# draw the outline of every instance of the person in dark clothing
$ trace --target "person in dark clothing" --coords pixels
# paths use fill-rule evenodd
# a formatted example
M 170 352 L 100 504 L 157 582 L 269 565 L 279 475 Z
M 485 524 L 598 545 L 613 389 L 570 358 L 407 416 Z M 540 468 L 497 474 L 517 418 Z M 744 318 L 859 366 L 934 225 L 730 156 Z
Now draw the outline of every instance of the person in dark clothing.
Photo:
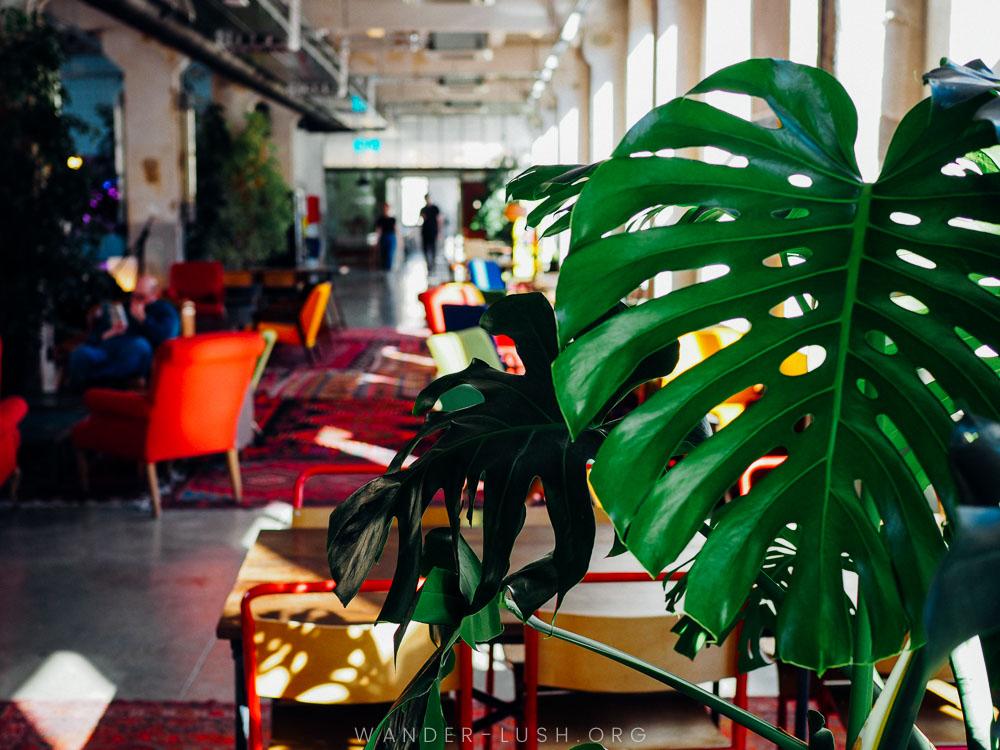
M 397 222 L 395 217 L 391 215 L 391 206 L 386 202 L 382 207 L 382 213 L 375 222 L 375 229 L 378 235 L 377 241 L 380 254 L 382 268 L 387 271 L 392 269 L 397 243 Z
M 169 302 L 160 298 L 158 281 L 150 276 L 142 276 L 137 281 L 136 288 L 131 294 L 127 313 L 118 305 L 102 304 L 92 320 L 92 331 L 86 342 L 71 352 L 68 365 L 68 385 L 78 391 L 97 383 L 116 383 L 148 376 L 154 350 L 165 340 L 176 337 L 180 331 L 180 321 L 177 311 Z
M 433 270 L 435 265 L 438 238 L 443 221 L 443 217 L 439 208 L 431 202 L 431 197 L 428 193 L 425 197 L 426 205 L 420 210 L 421 226 L 421 235 L 423 251 L 426 259 L 427 267 L 429 272 Z

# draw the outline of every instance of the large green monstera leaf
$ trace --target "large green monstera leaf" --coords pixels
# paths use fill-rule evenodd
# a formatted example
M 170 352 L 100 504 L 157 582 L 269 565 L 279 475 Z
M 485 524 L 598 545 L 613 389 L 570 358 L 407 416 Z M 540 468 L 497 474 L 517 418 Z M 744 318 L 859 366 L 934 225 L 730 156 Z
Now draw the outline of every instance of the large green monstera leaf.
M 997 142 L 992 125 L 973 118 L 994 94 L 987 90 L 946 107 L 924 100 L 905 117 L 892 140 L 876 183 L 863 182 L 854 157 L 857 115 L 845 90 L 826 72 L 784 61 L 750 60 L 713 74 L 688 94 L 652 111 L 629 131 L 610 159 L 569 182 L 579 194 L 570 214 L 571 246 L 559 280 L 556 309 L 561 353 L 553 367 L 560 407 L 573 434 L 579 434 L 647 356 L 685 333 L 740 317 L 750 325 L 745 335 L 668 383 L 618 424 L 598 453 L 590 481 L 625 544 L 652 574 L 665 569 L 708 521 L 711 530 L 687 577 L 684 611 L 715 638 L 739 618 L 770 548 L 791 527 L 798 544 L 786 592 L 775 604 L 780 658 L 818 670 L 853 662 L 856 624 L 844 572 L 855 575 L 866 605 L 874 659 L 899 651 L 908 632 L 920 642 L 922 601 L 944 547 L 928 499 L 933 492 L 949 510 L 954 493 L 946 449 L 959 407 L 992 418 L 1000 417 L 1000 385 L 994 366 L 1000 345 L 1000 301 L 993 286 L 1000 273 L 1000 177 L 978 151 Z M 764 395 L 735 420 L 666 471 L 691 425 L 728 396 L 760 384 Z M 615 309 L 623 298 L 657 273 L 710 267 L 725 274 L 626 309 Z M 777 122 L 753 124 L 694 97 L 715 90 L 763 98 Z M 722 506 L 720 500 L 753 460 L 777 452 L 788 458 L 743 497 Z M 532 191 L 570 194 L 567 184 L 546 173 Z M 712 219 L 666 223 L 650 219 L 672 211 L 689 218 L 693 212 Z M 694 148 L 721 149 L 724 164 L 698 158 Z M 796 352 L 808 355 L 810 371 L 798 374 L 789 365 Z

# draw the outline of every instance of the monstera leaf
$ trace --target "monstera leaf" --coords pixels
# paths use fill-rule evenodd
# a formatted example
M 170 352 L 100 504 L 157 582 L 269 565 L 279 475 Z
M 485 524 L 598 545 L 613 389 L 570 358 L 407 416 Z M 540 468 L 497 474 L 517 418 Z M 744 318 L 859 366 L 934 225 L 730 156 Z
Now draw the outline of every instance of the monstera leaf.
M 437 379 L 416 399 L 415 412 L 427 415 L 424 428 L 396 458 L 386 474 L 364 485 L 331 514 L 327 551 L 333 577 L 339 581 L 337 593 L 345 603 L 353 597 L 382 552 L 394 518 L 398 520 L 400 550 L 396 573 L 380 618 L 392 622 L 407 622 L 415 605 L 423 551 L 421 516 L 440 492 L 453 528 L 452 541 L 456 561 L 461 565 L 458 530 L 463 513 L 471 515 L 480 480 L 483 484 L 482 524 L 484 536 L 481 569 L 474 590 L 467 590 L 466 614 L 474 613 L 496 598 L 506 580 L 529 612 L 556 594 L 561 596 L 587 572 L 596 526 L 585 471 L 605 433 L 599 429 L 588 429 L 572 442 L 557 405 L 550 369 L 557 352 L 554 313 L 545 297 L 534 292 L 498 300 L 485 314 L 481 325 L 492 334 L 506 334 L 514 340 L 526 370 L 524 376 L 501 372 L 477 360 L 464 371 Z M 556 543 L 551 553 L 508 578 L 510 552 L 525 520 L 525 499 L 536 476 L 541 479 Z M 455 388 L 474 389 L 480 395 L 481 403 L 447 413 L 430 411 L 441 395 Z M 405 469 L 403 460 L 426 445 L 426 449 Z
M 573 434 L 579 436 L 645 357 L 683 334 L 740 317 L 750 329 L 736 341 L 675 378 L 616 425 L 598 453 L 590 481 L 625 544 L 652 574 L 665 569 L 708 520 L 711 530 L 685 581 L 685 613 L 717 639 L 737 621 L 772 542 L 794 527 L 798 544 L 787 590 L 777 605 L 777 646 L 782 660 L 818 670 L 853 662 L 854 607 L 845 592 L 844 571 L 856 574 L 871 625 L 872 659 L 898 652 L 908 631 L 920 643 L 923 600 L 944 547 L 923 486 L 928 480 L 948 511 L 955 493 L 946 457 L 956 403 L 993 419 L 1000 413 L 1000 385 L 992 358 L 1000 347 L 1000 304 L 994 284 L 1000 273 L 1000 176 L 962 157 L 997 142 L 991 124 L 973 119 L 994 93 L 979 93 L 946 107 L 924 100 L 900 122 L 877 182 L 865 183 L 854 158 L 857 114 L 843 87 L 824 71 L 783 61 L 751 60 L 717 72 L 682 97 L 653 110 L 629 131 L 610 159 L 589 172 L 570 211 L 571 245 L 558 285 L 556 306 L 561 353 L 553 366 L 560 407 Z M 760 384 L 764 395 L 738 418 L 666 470 L 691 425 L 728 396 Z M 619 301 L 656 273 L 709 267 L 725 274 L 624 310 Z M 774 112 L 777 127 L 751 123 L 693 97 L 716 90 L 762 98 Z M 719 501 L 753 460 L 770 453 L 787 453 L 787 460 L 742 497 L 722 506 Z M 716 219 L 667 223 L 646 218 L 711 211 Z M 566 190 L 555 174 L 544 175 L 535 192 Z M 693 148 L 720 149 L 723 164 L 693 157 Z M 805 353 L 811 365 L 805 374 L 790 365 Z

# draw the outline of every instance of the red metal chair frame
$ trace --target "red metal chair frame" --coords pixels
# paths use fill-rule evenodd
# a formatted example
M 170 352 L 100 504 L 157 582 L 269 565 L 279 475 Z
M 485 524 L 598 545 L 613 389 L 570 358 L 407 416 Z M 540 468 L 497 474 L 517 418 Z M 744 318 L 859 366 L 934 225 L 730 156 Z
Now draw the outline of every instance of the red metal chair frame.
M 308 468 L 301 472 L 296 479 L 293 489 L 293 496 L 292 503 L 293 509 L 300 509 L 304 506 L 305 488 L 308 480 L 314 477 L 323 475 L 358 474 L 383 474 L 387 467 L 370 462 L 359 462 L 357 463 L 327 464 L 319 464 Z
M 322 581 L 302 582 L 270 582 L 257 585 L 246 591 L 241 600 L 241 632 L 244 685 L 249 717 L 248 726 L 248 750 L 264 750 L 260 697 L 257 691 L 256 682 L 258 664 L 255 639 L 256 627 L 252 612 L 252 604 L 255 599 L 264 596 L 315 593 L 332 593 L 336 588 L 336 581 L 330 579 Z M 459 723 L 462 750 L 472 750 L 473 744 L 471 731 L 473 710 L 472 698 L 473 674 L 471 648 L 460 640 L 459 647 Z M 359 592 L 387 592 L 393 582 L 388 579 L 374 579 L 363 582 Z
M 524 677 L 524 710 L 522 720 L 526 734 L 525 750 L 538 750 L 538 660 L 539 632 L 526 625 L 524 629 L 525 656 Z M 644 572 L 593 572 L 584 576 L 581 583 L 618 583 L 663 581 L 667 577 L 663 574 L 653 579 Z M 747 675 L 739 672 L 736 676 L 736 690 L 733 703 L 740 708 L 748 709 Z M 734 722 L 730 750 L 746 750 L 746 728 Z M 684 571 L 670 575 L 670 580 L 677 580 L 685 575 Z M 731 637 L 739 637 L 738 628 Z

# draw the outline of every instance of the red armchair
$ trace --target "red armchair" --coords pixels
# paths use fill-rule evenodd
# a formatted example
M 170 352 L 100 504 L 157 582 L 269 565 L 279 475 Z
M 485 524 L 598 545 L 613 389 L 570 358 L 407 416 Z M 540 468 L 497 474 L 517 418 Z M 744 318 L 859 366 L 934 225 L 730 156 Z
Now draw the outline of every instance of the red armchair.
M 145 393 L 92 388 L 84 396 L 90 414 L 73 428 L 73 441 L 81 455 L 81 479 L 86 489 L 87 475 L 83 451 L 91 450 L 142 461 L 146 466 L 154 516 L 160 515 L 160 495 L 155 464 L 162 461 L 226 452 L 235 499 L 242 500 L 242 491 L 236 443 L 237 422 L 256 362 L 264 347 L 264 341 L 258 333 L 217 333 L 170 340 L 160 346 L 155 354 L 149 391 Z
M 197 316 L 221 317 L 225 315 L 224 298 L 224 270 L 222 264 L 216 261 L 191 261 L 172 264 L 170 271 L 169 284 L 166 296 L 178 306 L 185 300 L 190 300 L 194 303 Z
M 0 400 L 0 486 L 10 480 L 10 490 L 12 498 L 16 498 L 17 488 L 20 473 L 17 461 L 17 456 L 20 443 L 19 424 L 27 412 L 27 403 L 19 397 L 9 397 Z M 2 340 L 0 340 L 0 361 L 2 361 Z

